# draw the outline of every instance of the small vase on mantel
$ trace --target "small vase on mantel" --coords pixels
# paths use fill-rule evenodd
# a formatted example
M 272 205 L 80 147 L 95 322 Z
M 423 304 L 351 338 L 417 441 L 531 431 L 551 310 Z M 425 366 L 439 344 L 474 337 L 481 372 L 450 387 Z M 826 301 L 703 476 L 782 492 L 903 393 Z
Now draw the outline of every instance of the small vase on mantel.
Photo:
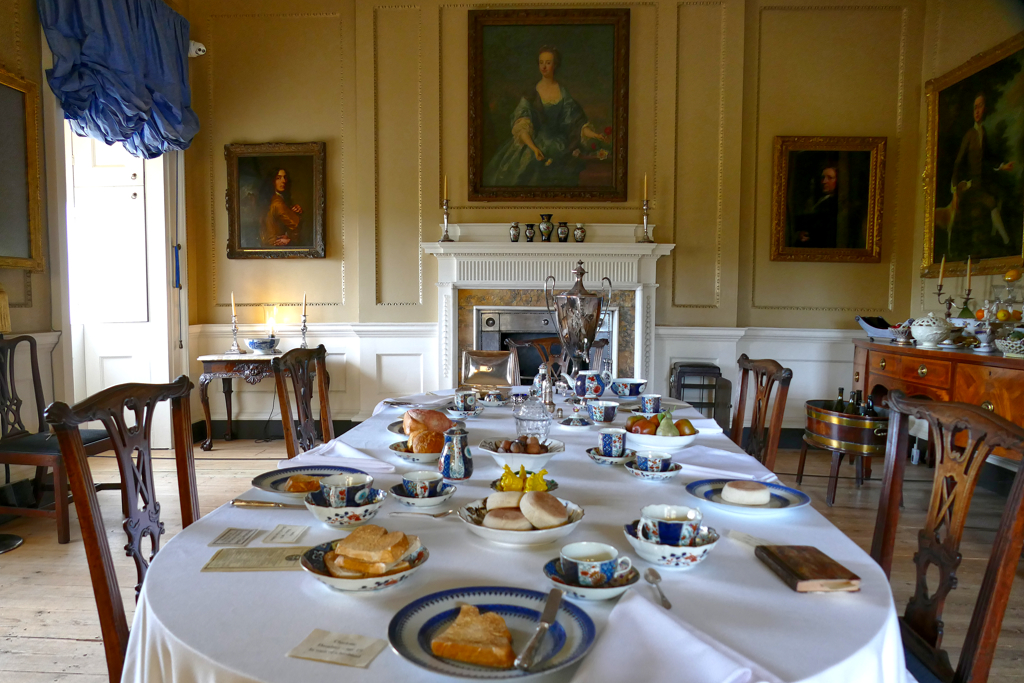
M 521 230 L 518 222 L 512 222 L 509 230 L 510 234 L 510 242 L 519 242 Z
M 536 233 L 535 228 L 535 224 L 526 223 L 524 234 L 526 238 L 526 242 L 533 242 Z
M 557 235 L 558 241 L 563 243 L 568 241 L 569 232 L 570 232 L 568 227 L 567 222 L 563 221 L 558 223 L 557 230 Z
M 541 234 L 541 240 L 544 242 L 551 242 L 551 235 L 554 229 L 554 224 L 551 222 L 552 214 L 541 214 L 542 220 L 538 226 Z
M 576 223 L 573 235 L 575 242 L 585 242 L 587 232 L 585 228 L 583 223 Z

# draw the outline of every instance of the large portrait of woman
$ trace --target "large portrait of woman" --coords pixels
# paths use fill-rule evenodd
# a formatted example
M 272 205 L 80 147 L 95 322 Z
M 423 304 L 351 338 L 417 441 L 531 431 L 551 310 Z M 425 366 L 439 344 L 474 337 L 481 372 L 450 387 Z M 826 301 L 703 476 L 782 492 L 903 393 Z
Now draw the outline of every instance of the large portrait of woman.
M 229 219 L 228 244 L 228 258 L 305 258 L 325 256 L 324 231 L 324 168 L 325 142 L 300 143 L 230 144 L 225 146 L 228 175 L 227 199 Z
M 469 200 L 488 201 L 541 200 L 625 201 L 627 145 L 629 22 L 629 9 L 531 10 L 477 10 L 469 12 L 470 93 L 469 132 Z

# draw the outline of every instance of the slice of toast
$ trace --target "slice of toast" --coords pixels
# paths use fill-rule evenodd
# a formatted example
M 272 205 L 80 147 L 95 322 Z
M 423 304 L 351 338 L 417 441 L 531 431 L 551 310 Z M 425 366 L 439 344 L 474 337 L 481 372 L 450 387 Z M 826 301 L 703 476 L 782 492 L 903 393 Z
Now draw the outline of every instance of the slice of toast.
M 463 605 L 455 621 L 431 641 L 432 652 L 437 656 L 482 666 L 507 669 L 512 667 L 516 656 L 512 646 L 512 636 L 501 616 L 493 612 L 481 614 L 475 605 Z
M 357 530 L 335 545 L 335 551 L 341 555 L 354 559 L 372 563 L 389 563 L 396 562 L 407 553 L 409 546 L 409 539 L 403 532 L 397 531 L 388 533 L 380 527 L 376 527 L 386 533 L 368 532 L 359 535 Z
M 420 548 L 420 542 L 417 536 L 408 536 L 409 547 L 402 557 L 393 562 L 370 562 L 340 554 L 335 554 L 334 565 L 344 571 L 355 572 L 361 574 L 375 576 L 407 569 L 410 565 L 410 559 Z

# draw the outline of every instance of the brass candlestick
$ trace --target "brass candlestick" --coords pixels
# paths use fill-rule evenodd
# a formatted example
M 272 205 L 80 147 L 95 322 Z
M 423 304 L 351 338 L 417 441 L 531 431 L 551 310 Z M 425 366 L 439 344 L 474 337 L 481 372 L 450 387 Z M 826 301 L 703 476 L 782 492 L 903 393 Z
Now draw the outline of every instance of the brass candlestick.
M 951 309 L 956 300 L 950 295 L 944 301 L 942 297 L 943 290 L 943 286 L 941 283 L 937 285 L 936 293 L 939 303 L 945 306 L 945 318 L 947 319 L 951 318 Z
M 238 345 L 237 336 L 238 331 L 237 322 L 237 317 L 234 313 L 232 316 L 232 332 L 233 340 L 231 348 L 224 354 L 229 355 L 240 355 L 245 354 L 248 352 Z
M 444 224 L 442 237 L 438 242 L 453 242 L 454 240 L 450 238 L 448 230 L 449 214 L 449 201 L 446 197 L 443 201 L 443 218 Z
M 645 199 L 643 201 L 643 234 L 641 238 L 636 241 L 639 243 L 654 243 L 649 234 L 649 200 Z

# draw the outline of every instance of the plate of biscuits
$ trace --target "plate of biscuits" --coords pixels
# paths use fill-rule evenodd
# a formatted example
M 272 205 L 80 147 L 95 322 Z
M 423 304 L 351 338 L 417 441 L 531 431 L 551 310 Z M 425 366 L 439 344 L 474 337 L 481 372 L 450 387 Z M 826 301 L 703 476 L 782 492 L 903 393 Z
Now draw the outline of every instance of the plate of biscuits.
M 576 504 L 543 491 L 506 491 L 493 493 L 486 498 L 473 501 L 458 510 L 457 514 L 468 526 L 472 533 L 491 541 L 512 545 L 542 545 L 551 543 L 571 533 L 584 516 L 584 509 Z
M 286 468 L 269 471 L 254 477 L 251 482 L 252 486 L 261 490 L 302 500 L 308 492 L 320 490 L 320 479 L 329 476 L 337 474 L 368 474 L 360 470 L 348 467 L 338 466 L 303 466 Z
M 810 499 L 806 493 L 776 483 L 760 482 L 743 479 L 708 479 L 689 483 L 686 487 L 687 492 L 703 501 L 733 512 L 745 514 L 763 514 L 792 509 L 809 505 Z
M 321 544 L 306 551 L 300 561 L 301 567 L 334 590 L 363 592 L 380 590 L 397 584 L 411 577 L 429 558 L 429 553 L 416 536 L 397 531 L 389 532 L 385 528 L 372 524 L 357 528 L 345 538 Z
M 561 603 L 555 622 L 541 641 L 535 662 L 527 672 L 512 667 L 517 652 L 521 652 L 535 631 L 547 598 L 547 593 L 512 587 L 469 587 L 443 591 L 424 596 L 403 607 L 390 621 L 387 638 L 395 652 L 417 666 L 439 674 L 452 677 L 497 680 L 524 678 L 547 673 L 572 665 L 584 657 L 593 645 L 596 635 L 594 623 L 582 609 L 566 600 Z

